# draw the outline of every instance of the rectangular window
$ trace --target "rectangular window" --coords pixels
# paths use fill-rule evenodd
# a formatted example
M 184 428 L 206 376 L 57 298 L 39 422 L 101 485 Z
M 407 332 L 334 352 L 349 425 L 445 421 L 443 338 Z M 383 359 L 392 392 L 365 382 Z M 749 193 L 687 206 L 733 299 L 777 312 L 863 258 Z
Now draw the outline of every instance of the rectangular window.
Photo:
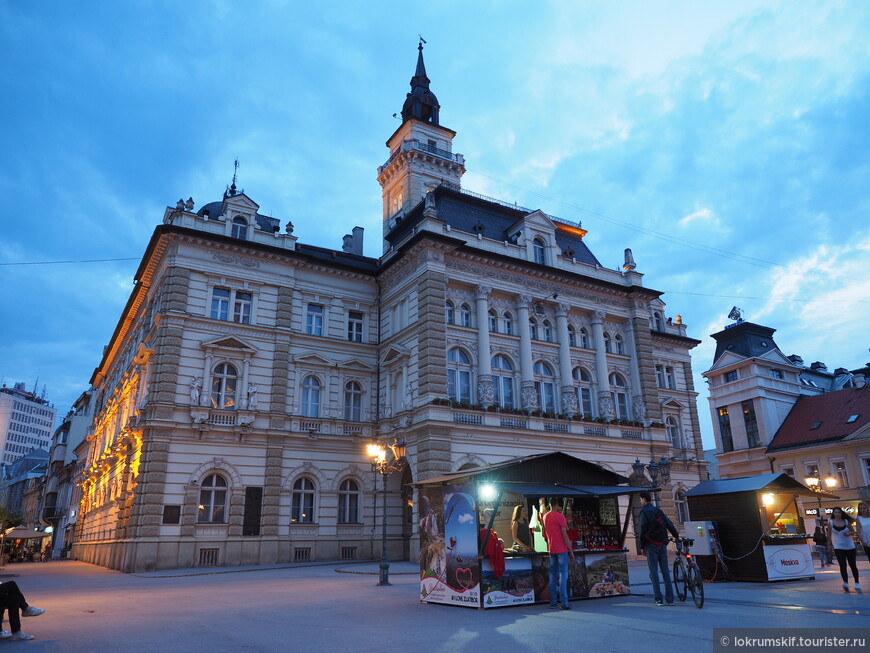
M 348 318 L 347 337 L 350 342 L 363 342 L 363 313 L 356 311 L 348 311 Z
M 251 324 L 252 294 L 247 292 L 236 292 L 235 296 L 233 316 L 233 321 L 237 323 L 246 324 Z
M 162 524 L 179 524 L 180 522 L 181 505 L 164 505 Z
M 448 369 L 448 396 L 454 401 L 460 401 L 471 402 L 471 393 L 470 372 L 462 370 Z
M 676 385 L 674 369 L 673 367 L 666 367 L 665 372 L 666 373 L 667 387 L 670 389 L 676 389 Z
M 747 436 L 748 447 L 752 448 L 760 446 L 759 430 L 752 400 L 742 401 L 742 408 Z
M 584 388 L 579 388 L 579 405 L 583 415 L 593 415 L 592 393 L 590 388 L 582 387 Z
M 870 485 L 870 457 L 866 457 L 861 459 L 864 475 L 865 485 Z
M 308 304 L 306 312 L 306 333 L 309 335 L 322 336 L 323 326 L 323 307 L 316 304 Z
M 623 392 L 616 392 L 614 394 L 616 411 L 618 419 L 630 419 L 628 408 L 627 394 Z
M 719 428 L 722 444 L 723 452 L 729 452 L 734 450 L 728 407 L 720 407 L 718 410 Z
M 819 469 L 818 464 L 810 463 L 805 464 L 806 476 L 808 477 L 821 478 L 819 473 Z
M 782 473 L 784 473 L 793 478 L 795 477 L 794 467 L 782 467 L 781 469 Z
M 656 379 L 658 387 L 665 388 L 666 384 L 663 366 L 659 365 L 655 366 L 656 375 Z
M 772 378 L 781 380 L 784 379 L 784 375 L 782 370 L 771 368 L 770 371 L 770 377 Z
M 508 377 L 493 376 L 494 394 L 495 402 L 505 408 L 514 408 L 513 385 L 513 379 Z
M 846 469 L 846 465 L 844 461 L 834 461 L 832 464 L 832 471 L 837 480 L 837 488 L 849 488 L 849 481 Z
M 230 290 L 226 288 L 221 288 L 215 287 L 212 292 L 211 318 L 225 321 L 229 319 Z
M 724 375 L 724 380 L 726 383 L 731 382 L 738 380 L 738 374 L 737 370 L 733 370 L 728 372 Z
M 540 382 L 536 381 L 535 384 L 538 396 L 540 410 L 547 412 L 556 412 L 555 391 L 555 387 L 553 383 L 549 382 Z

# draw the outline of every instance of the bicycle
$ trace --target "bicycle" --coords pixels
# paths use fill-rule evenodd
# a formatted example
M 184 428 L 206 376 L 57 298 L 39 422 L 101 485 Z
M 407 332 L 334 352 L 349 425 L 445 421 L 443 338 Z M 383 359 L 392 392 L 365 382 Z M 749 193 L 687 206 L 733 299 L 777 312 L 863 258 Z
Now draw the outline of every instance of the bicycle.
M 689 591 L 697 608 L 702 608 L 704 603 L 704 586 L 699 567 L 690 553 L 690 549 L 695 540 L 687 538 L 677 540 L 671 540 L 676 544 L 677 555 L 673 565 L 673 580 L 677 595 L 681 602 L 685 601 Z

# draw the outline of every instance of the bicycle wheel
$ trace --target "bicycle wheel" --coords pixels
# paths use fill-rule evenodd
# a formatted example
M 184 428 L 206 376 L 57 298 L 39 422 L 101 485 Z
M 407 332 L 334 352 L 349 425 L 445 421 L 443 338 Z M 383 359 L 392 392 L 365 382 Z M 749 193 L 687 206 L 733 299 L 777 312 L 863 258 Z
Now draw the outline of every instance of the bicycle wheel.
M 694 602 L 697 608 L 702 608 L 704 603 L 704 585 L 699 568 L 695 562 L 693 561 L 688 569 L 689 582 L 691 587 Z
M 677 596 L 681 602 L 686 600 L 687 593 L 686 574 L 681 558 L 678 558 L 673 565 L 673 582 Z

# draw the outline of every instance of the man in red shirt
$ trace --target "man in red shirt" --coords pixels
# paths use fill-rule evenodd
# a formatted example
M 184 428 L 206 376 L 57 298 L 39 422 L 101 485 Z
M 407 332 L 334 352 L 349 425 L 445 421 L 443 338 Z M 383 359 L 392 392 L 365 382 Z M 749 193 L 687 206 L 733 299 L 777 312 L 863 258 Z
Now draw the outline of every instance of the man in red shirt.
M 561 609 L 566 610 L 570 609 L 567 592 L 568 568 L 568 559 L 574 560 L 573 548 L 567 533 L 567 521 L 562 513 L 563 503 L 560 497 L 552 497 L 550 501 L 550 511 L 545 514 L 543 518 L 544 531 L 550 556 L 550 609 L 557 609 L 557 582 L 558 584 L 558 595 L 561 599 Z

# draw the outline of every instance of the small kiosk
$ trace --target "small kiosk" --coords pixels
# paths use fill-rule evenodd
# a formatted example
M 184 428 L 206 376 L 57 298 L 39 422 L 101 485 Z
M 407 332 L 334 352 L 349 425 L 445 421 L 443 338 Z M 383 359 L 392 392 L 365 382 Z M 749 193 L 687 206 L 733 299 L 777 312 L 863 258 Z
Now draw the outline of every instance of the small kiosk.
M 686 493 L 690 519 L 714 522 L 715 530 L 727 570 L 727 579 L 737 581 L 774 581 L 801 578 L 815 578 L 815 571 L 807 531 L 797 500 L 799 496 L 817 496 L 814 492 L 786 474 L 772 474 L 706 481 L 699 484 Z M 715 557 L 695 556 L 705 577 L 712 576 L 716 567 Z
M 591 598 L 630 594 L 625 543 L 626 532 L 636 494 L 646 488 L 623 486 L 629 479 L 594 464 L 558 452 L 517 458 L 489 466 L 463 470 L 414 483 L 419 493 L 421 552 L 421 601 L 478 608 L 489 608 L 549 601 L 549 556 L 540 538 L 538 506 L 541 498 L 562 497 L 569 535 L 574 544 L 575 561 L 569 565 L 569 599 Z M 525 506 L 533 532 L 534 551 L 522 551 L 512 547 L 511 525 L 513 510 L 519 505 Z M 618 497 L 628 495 L 625 515 L 620 519 Z

